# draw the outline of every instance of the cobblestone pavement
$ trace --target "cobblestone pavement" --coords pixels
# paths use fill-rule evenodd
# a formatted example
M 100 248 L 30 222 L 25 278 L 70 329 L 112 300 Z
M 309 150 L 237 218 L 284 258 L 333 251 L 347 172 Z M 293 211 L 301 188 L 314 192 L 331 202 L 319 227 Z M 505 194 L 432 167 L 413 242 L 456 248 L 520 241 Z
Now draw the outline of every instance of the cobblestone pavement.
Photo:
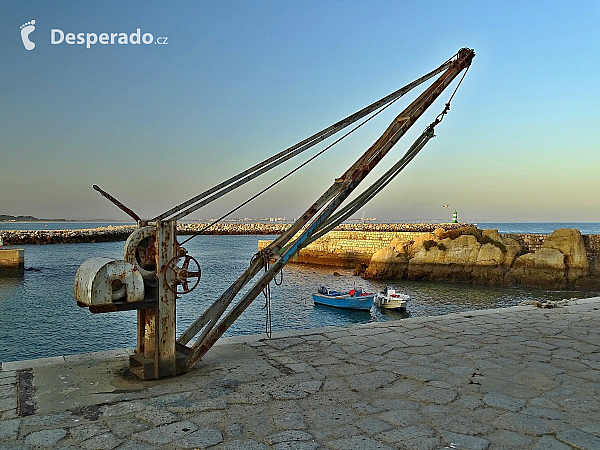
M 42 447 L 100 449 L 202 448 L 229 449 L 394 449 L 428 449 L 449 448 L 472 449 L 600 449 L 600 309 L 600 298 L 576 301 L 569 307 L 550 309 L 521 307 L 401 320 L 342 328 L 322 328 L 282 334 L 270 340 L 260 336 L 226 339 L 211 350 L 195 370 L 177 378 L 148 382 L 137 381 L 126 374 L 126 356 L 107 353 L 3 364 L 0 374 L 0 448 Z M 32 379 L 34 390 L 27 387 Z M 22 411 L 17 411 L 17 397 Z

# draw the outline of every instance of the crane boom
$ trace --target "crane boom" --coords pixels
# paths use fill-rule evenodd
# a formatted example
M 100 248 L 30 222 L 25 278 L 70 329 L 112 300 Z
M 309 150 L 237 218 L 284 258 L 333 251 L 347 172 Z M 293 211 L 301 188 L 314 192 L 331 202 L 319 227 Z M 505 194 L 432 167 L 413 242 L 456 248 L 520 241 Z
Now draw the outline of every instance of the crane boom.
M 200 321 L 191 325 L 178 342 L 189 341 L 206 324 L 206 328 L 191 348 L 193 352 L 188 356 L 186 367 L 191 367 L 200 359 L 272 280 L 287 262 L 303 247 L 305 243 L 331 215 L 390 150 L 443 91 L 462 71 L 469 67 L 475 54 L 473 50 L 464 48 L 459 51 L 456 59 L 434 83 L 395 118 L 382 135 L 314 204 L 285 232 L 263 251 L 266 258 L 275 258 L 275 262 L 244 296 L 232 310 L 215 326 L 218 319 L 230 304 L 237 293 L 262 269 L 263 265 L 254 262 L 246 272 L 213 304 L 214 310 L 202 316 Z M 295 236 L 312 219 L 312 223 L 299 235 Z M 317 214 L 325 205 L 325 208 Z
M 452 62 L 452 57 L 440 66 L 419 78 L 375 102 L 292 146 L 215 186 L 159 215 L 151 220 L 158 221 L 171 218 L 177 221 L 213 201 L 280 164 L 312 147 L 371 113 L 401 97 L 419 85 L 445 70 Z

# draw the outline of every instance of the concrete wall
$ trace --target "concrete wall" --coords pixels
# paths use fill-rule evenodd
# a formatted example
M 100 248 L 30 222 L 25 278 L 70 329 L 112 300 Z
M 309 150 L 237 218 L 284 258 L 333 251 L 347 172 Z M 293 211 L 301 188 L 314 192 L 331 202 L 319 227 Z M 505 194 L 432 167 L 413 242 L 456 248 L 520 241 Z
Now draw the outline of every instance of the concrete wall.
M 24 272 L 24 249 L 0 249 L 0 275 L 22 275 Z

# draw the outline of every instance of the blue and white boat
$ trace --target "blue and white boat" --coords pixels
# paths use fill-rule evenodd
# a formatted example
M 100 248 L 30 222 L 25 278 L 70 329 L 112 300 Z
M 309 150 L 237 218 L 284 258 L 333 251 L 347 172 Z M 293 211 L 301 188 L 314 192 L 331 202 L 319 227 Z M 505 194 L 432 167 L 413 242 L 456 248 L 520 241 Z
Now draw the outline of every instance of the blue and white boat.
M 317 293 L 312 294 L 314 303 L 335 307 L 342 308 L 360 310 L 370 310 L 374 302 L 375 294 L 363 293 L 361 288 L 356 288 L 348 292 L 343 293 L 321 286 Z

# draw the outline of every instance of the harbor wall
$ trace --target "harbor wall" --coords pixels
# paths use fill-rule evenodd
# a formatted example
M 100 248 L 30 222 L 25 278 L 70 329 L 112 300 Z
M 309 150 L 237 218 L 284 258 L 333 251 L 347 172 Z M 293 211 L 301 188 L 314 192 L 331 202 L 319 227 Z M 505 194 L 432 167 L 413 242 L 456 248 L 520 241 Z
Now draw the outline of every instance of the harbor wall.
M 500 247 L 492 248 L 480 240 L 465 246 L 459 243 L 465 241 L 438 237 L 439 232 L 449 232 L 470 224 L 396 223 L 350 223 L 341 225 L 300 252 L 295 260 L 300 263 L 308 263 L 357 269 L 357 274 L 368 268 L 365 276 L 376 278 L 402 278 L 457 281 L 491 284 L 524 285 L 530 287 L 563 288 L 575 288 L 585 282 L 594 289 L 600 285 L 600 235 L 580 235 L 576 229 L 580 256 L 577 268 L 571 265 L 569 252 L 555 253 L 563 250 L 558 243 L 551 243 L 547 234 L 496 234 L 494 240 L 512 242 L 516 249 L 509 262 L 497 263 L 494 258 L 505 260 L 504 254 L 488 255 L 490 249 L 497 253 Z M 56 230 L 0 231 L 0 237 L 6 245 L 45 244 L 123 241 L 137 228 L 133 225 L 123 225 L 79 230 Z M 209 235 L 278 235 L 287 230 L 290 224 L 280 223 L 218 223 L 203 233 Z M 178 223 L 178 235 L 189 235 L 202 231 L 209 223 Z M 416 249 L 412 243 L 418 242 L 420 246 L 435 239 L 433 252 L 426 251 L 415 260 Z M 482 253 L 471 262 L 456 256 L 461 253 L 473 255 Z M 264 248 L 270 241 L 260 240 L 259 249 Z M 410 256 L 403 251 L 405 245 L 412 248 Z M 575 273 L 580 274 L 583 281 L 574 280 Z M 549 255 L 553 257 L 552 261 L 546 259 Z M 450 244 L 451 250 L 444 250 Z M 512 266 L 518 260 L 519 264 Z
M 357 230 L 334 230 L 302 249 L 294 259 L 295 262 L 349 268 L 354 268 L 362 264 L 368 264 L 375 252 L 390 245 L 392 239 L 399 239 L 403 242 L 408 242 L 417 239 L 425 233 L 433 231 L 433 229 L 424 231 L 379 231 Z M 259 240 L 258 249 L 262 251 L 272 240 Z
M 300 251 L 299 255 L 295 261 L 301 263 L 313 263 L 325 265 L 337 265 L 343 267 L 353 267 L 354 261 L 363 262 L 368 262 L 375 252 L 389 246 L 392 240 L 397 239 L 402 243 L 406 243 L 416 240 L 425 234 L 425 231 L 396 232 L 390 231 L 356 231 L 334 230 Z M 516 240 L 521 246 L 521 254 L 536 252 L 541 249 L 545 240 L 550 234 L 530 234 L 500 233 L 503 237 Z M 582 235 L 587 257 L 592 263 L 594 259 L 600 261 L 600 234 L 594 235 Z M 272 240 L 259 240 L 259 251 L 267 246 Z
M 53 244 L 106 242 L 117 241 L 125 241 L 132 232 L 136 229 L 136 225 L 123 225 L 119 226 L 110 226 L 91 229 L 69 230 L 6 230 L 0 231 L 0 236 L 4 241 L 4 245 Z M 441 227 L 448 230 L 461 227 L 466 224 L 398 223 L 350 223 L 340 225 L 333 231 L 356 232 L 360 234 L 350 235 L 349 242 L 354 242 L 361 246 L 367 241 L 376 241 L 380 239 L 384 239 L 385 233 L 416 232 L 430 232 L 437 228 Z M 291 224 L 283 223 L 217 223 L 202 233 L 206 235 L 279 235 L 288 229 Z M 190 235 L 199 232 L 209 225 L 208 223 L 177 223 L 177 230 L 179 235 Z M 378 233 L 370 238 L 370 233 Z

